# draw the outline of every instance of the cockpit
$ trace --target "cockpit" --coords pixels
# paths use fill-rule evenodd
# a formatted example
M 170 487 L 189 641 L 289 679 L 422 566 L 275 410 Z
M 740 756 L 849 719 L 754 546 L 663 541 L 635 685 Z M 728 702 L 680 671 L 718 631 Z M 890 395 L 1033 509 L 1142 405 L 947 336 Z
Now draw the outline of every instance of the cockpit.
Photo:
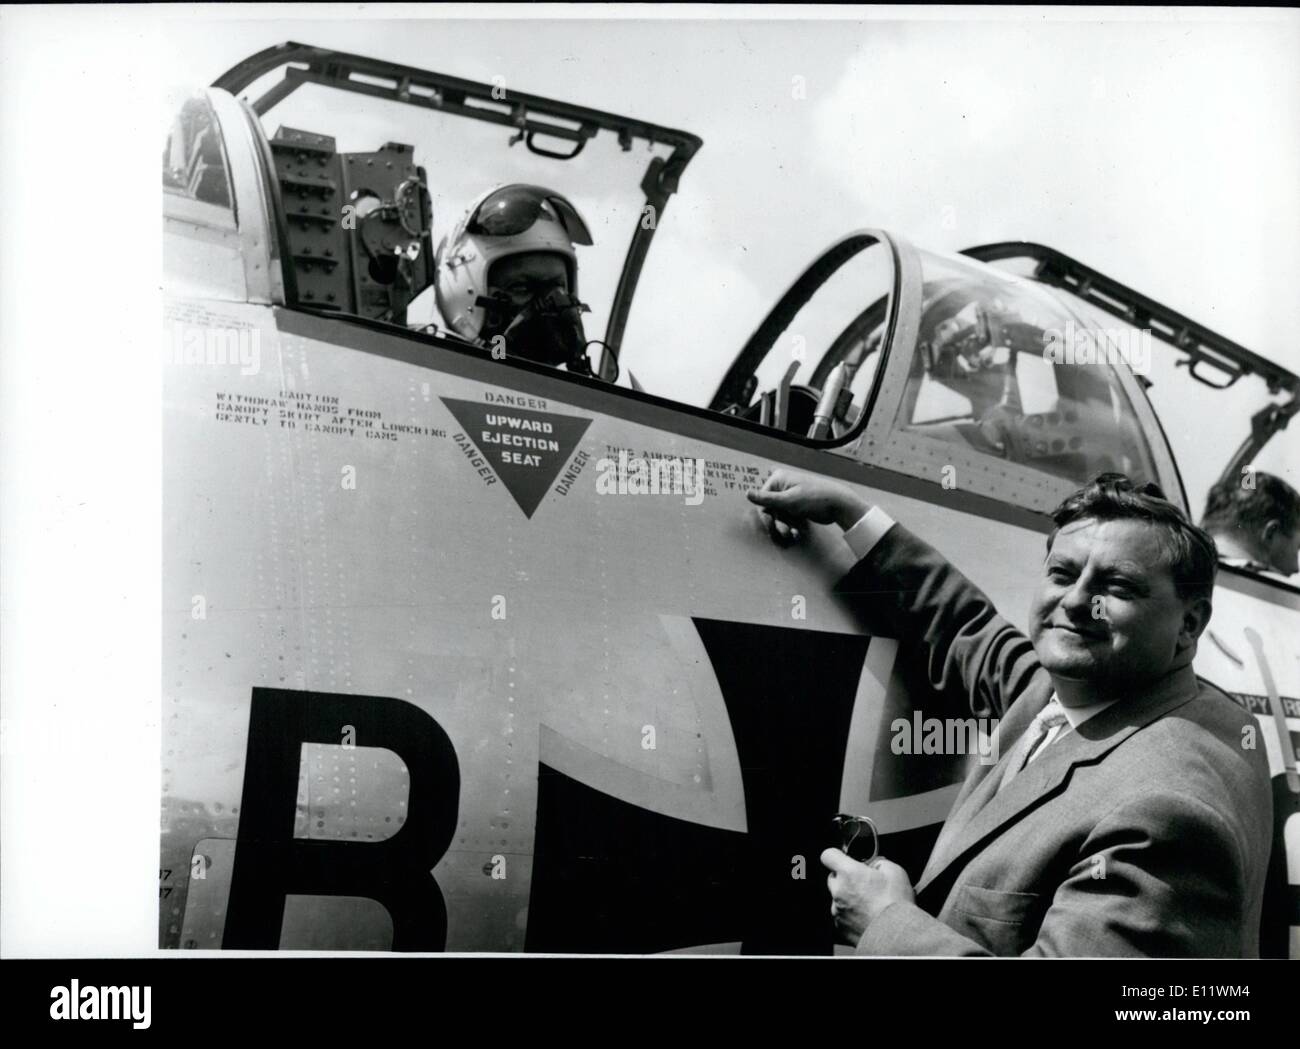
M 284 44 L 240 63 L 183 108 L 163 156 L 168 218 L 206 229 L 220 264 L 190 274 L 185 260 L 171 270 L 199 283 L 228 282 L 214 295 L 326 314 L 350 323 L 389 326 L 437 345 L 487 351 L 459 335 L 434 304 L 436 249 L 467 205 L 496 183 L 548 188 L 582 213 L 584 231 L 571 273 L 583 304 L 590 365 L 557 364 L 566 377 L 672 403 L 684 411 L 714 413 L 790 442 L 1044 512 L 1097 473 L 1114 470 L 1182 495 L 1182 481 L 1148 396 L 1152 335 L 1185 357 L 1194 387 L 1219 388 L 1202 371 L 1217 367 L 1230 385 L 1248 374 L 1288 400 L 1268 402 L 1222 475 L 1241 469 L 1296 412 L 1296 376 L 1058 253 L 1033 245 L 995 245 L 952 256 L 923 251 L 890 231 L 859 228 L 815 257 L 753 325 L 743 346 L 713 344 L 699 324 L 681 327 L 681 345 L 643 347 L 628 335 L 636 292 L 655 233 L 672 219 L 669 205 L 701 140 L 688 132 L 461 78 L 296 44 Z M 673 390 L 640 383 L 624 356 L 629 341 L 635 353 L 677 354 L 686 379 Z M 715 305 L 716 289 L 690 286 L 689 266 L 679 268 L 678 297 Z M 672 313 L 676 302 L 638 303 L 637 315 Z M 487 289 L 466 285 L 465 301 L 473 306 Z M 1027 259 L 1027 272 L 1002 263 Z
M 1157 480 L 1156 468 L 1127 394 L 1121 386 L 1113 359 L 1119 349 L 1112 344 L 1081 346 L 1091 352 L 1076 352 L 1074 334 L 1090 330 L 1044 290 L 959 261 L 921 252 L 924 275 L 922 313 L 917 348 L 899 410 L 901 428 L 1080 483 L 1105 471 L 1118 471 L 1136 479 Z

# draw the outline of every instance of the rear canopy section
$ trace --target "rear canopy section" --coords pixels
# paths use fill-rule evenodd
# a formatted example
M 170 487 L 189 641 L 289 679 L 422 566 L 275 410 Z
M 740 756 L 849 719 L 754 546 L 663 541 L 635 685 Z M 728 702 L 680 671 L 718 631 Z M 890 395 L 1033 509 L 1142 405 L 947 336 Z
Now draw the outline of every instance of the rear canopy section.
M 370 58 L 289 42 L 249 57 L 216 80 L 214 89 L 232 96 L 248 93 L 242 108 L 264 141 L 263 119 L 307 85 L 507 130 L 499 145 L 520 145 L 564 179 L 590 168 L 588 145 L 608 135 L 626 155 L 639 145 L 651 154 L 635 186 L 644 198 L 628 231 L 629 240 L 607 308 L 601 377 L 612 377 L 635 290 L 654 232 L 689 160 L 702 144 L 698 136 L 639 120 L 516 91 L 502 83 L 483 83 Z M 391 142 L 372 153 L 338 153 L 332 128 L 293 129 L 281 127 L 261 152 L 283 251 L 285 303 L 404 324 L 406 305 L 431 283 L 433 275 L 428 173 L 419 162 L 420 141 L 413 146 Z M 457 156 L 458 165 L 493 168 L 492 157 Z M 401 114 L 387 114 L 386 126 L 404 126 Z

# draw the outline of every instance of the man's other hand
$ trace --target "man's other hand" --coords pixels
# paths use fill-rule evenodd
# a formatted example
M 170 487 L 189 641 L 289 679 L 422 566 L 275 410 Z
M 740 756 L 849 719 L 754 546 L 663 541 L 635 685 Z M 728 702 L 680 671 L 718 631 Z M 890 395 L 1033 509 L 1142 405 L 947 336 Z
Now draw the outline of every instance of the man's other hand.
M 782 544 L 797 540 L 799 531 L 809 523 L 828 524 L 836 523 L 846 530 L 853 526 L 871 506 L 845 486 L 814 475 L 798 474 L 778 468 L 769 476 L 761 489 L 748 492 L 746 498 L 761 508 L 761 515 L 773 539 Z
M 828 887 L 832 900 L 831 912 L 841 941 L 856 947 L 870 923 L 888 906 L 897 902 L 915 902 L 915 896 L 906 871 L 896 863 L 879 856 L 867 865 L 852 859 L 839 849 L 829 847 L 820 856 L 821 861 L 831 872 L 828 876 Z

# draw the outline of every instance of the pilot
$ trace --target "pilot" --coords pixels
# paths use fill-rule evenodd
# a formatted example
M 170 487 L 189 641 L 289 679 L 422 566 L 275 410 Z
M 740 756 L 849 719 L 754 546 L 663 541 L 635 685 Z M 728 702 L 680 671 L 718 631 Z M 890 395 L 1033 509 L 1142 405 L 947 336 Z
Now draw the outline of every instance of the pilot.
M 1214 537 L 1222 561 L 1231 566 L 1288 576 L 1300 571 L 1300 493 L 1281 478 L 1260 471 L 1250 471 L 1239 478 L 1230 478 L 1215 485 L 1209 492 L 1201 526 Z
M 581 313 L 590 311 L 577 297 L 577 260 L 574 244 L 591 245 L 593 241 L 585 221 L 565 197 L 545 187 L 515 183 L 494 188 L 476 199 L 454 230 L 440 242 L 436 257 L 436 302 L 446 324 L 461 337 L 485 348 L 585 375 L 592 375 Z

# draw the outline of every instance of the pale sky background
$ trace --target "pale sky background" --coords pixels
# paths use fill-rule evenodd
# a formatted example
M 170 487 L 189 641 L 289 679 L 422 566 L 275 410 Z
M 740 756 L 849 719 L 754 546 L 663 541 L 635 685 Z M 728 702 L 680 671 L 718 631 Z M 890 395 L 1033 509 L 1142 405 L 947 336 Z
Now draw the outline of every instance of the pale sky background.
M 702 404 L 713 391 L 724 368 L 784 288 L 828 243 L 856 227 L 884 226 L 925 247 L 948 251 L 1008 238 L 1045 242 L 1172 306 L 1273 360 L 1300 369 L 1296 314 L 1300 269 L 1300 20 L 1294 12 L 1035 11 L 926 13 L 830 12 L 832 18 L 662 19 L 529 18 L 389 21 L 364 17 L 211 21 L 209 9 L 169 25 L 162 80 L 176 89 L 210 82 L 242 57 L 290 38 L 489 82 L 502 75 L 508 86 L 693 131 L 705 140 L 656 234 L 627 330 L 624 363 L 650 391 Z M 442 150 L 420 135 L 422 116 L 399 106 L 391 124 L 380 124 L 376 103 L 323 111 L 302 92 L 268 121 L 339 134 L 341 149 L 373 149 L 392 132 L 449 174 L 431 175 L 438 240 L 479 187 L 533 174 L 571 195 L 594 227 L 600 261 L 580 255 L 584 299 L 607 301 L 628 237 L 645 153 L 621 156 L 607 137 L 588 147 L 590 164 L 529 166 L 523 148 L 505 149 L 506 130 L 490 128 L 481 149 Z M 1194 506 L 1265 395 L 1261 384 L 1243 382 L 1229 394 L 1211 394 L 1157 369 L 1154 398 L 1177 451 Z M 1299 482 L 1296 466 L 1300 429 L 1258 464 Z M 627 192 L 600 198 L 593 179 Z

